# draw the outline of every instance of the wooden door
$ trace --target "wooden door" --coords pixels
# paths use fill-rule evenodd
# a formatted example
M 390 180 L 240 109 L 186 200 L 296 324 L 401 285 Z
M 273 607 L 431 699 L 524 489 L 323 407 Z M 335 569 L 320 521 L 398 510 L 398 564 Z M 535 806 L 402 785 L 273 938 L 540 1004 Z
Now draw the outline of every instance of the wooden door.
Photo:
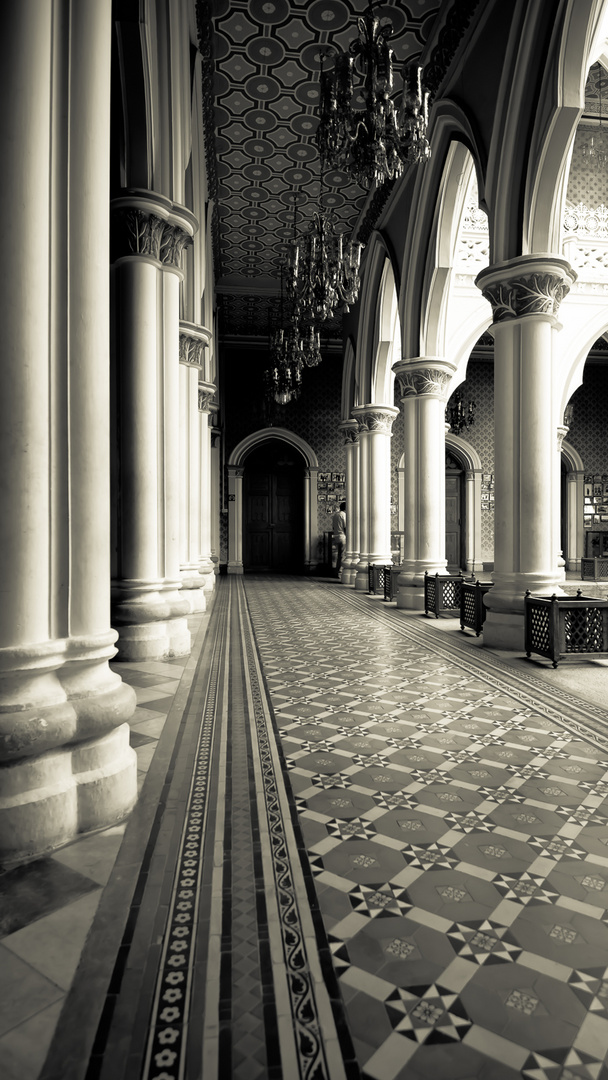
M 461 472 L 451 470 L 446 473 L 446 549 L 447 568 L 450 573 L 457 572 L 461 567 L 461 537 L 462 533 L 461 514 Z
M 269 461 L 267 452 L 251 462 L 246 463 L 244 477 L 244 569 L 254 571 L 303 572 L 303 537 L 302 530 L 303 488 L 303 473 L 301 465 L 284 454 L 275 456 L 275 462 Z

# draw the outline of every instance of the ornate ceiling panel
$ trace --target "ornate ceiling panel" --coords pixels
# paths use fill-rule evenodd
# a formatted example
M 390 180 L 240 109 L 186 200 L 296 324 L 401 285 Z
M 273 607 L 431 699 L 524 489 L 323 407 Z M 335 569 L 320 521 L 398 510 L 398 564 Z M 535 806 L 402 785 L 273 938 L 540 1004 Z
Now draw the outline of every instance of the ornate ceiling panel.
M 224 321 L 228 314 L 233 332 L 246 333 L 268 324 L 268 299 L 279 291 L 280 264 L 295 230 L 303 231 L 317 205 L 335 210 L 338 230 L 351 233 L 365 203 L 367 192 L 341 172 L 331 171 L 321 180 L 315 137 L 319 96 L 320 50 L 334 46 L 344 50 L 357 35 L 356 18 L 368 8 L 367 0 L 199 0 L 198 10 L 202 52 L 210 67 L 206 74 L 206 115 L 214 127 L 213 163 L 217 179 L 216 269 L 218 293 L 241 295 L 242 302 L 224 302 Z M 374 13 L 392 23 L 397 73 L 405 62 L 419 58 L 439 9 L 439 0 L 388 0 L 374 4 Z

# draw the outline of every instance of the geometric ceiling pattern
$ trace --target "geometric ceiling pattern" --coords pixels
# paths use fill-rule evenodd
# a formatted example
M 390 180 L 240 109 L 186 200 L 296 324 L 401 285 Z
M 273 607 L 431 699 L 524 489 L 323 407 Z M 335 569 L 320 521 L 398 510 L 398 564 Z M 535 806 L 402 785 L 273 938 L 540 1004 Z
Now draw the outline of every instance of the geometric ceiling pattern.
M 199 34 L 211 37 L 202 53 L 209 59 L 212 70 L 206 73 L 205 83 L 212 98 L 214 144 L 218 222 L 216 236 L 217 290 L 223 297 L 224 314 L 231 311 L 233 320 L 262 324 L 269 316 L 264 298 L 279 292 L 281 263 L 295 228 L 302 233 L 318 205 L 335 213 L 337 230 L 351 235 L 368 193 L 343 173 L 331 170 L 321 178 L 319 156 L 314 138 L 318 122 L 319 78 L 322 50 L 345 49 L 357 36 L 356 19 L 369 8 L 368 0 L 216 0 L 212 3 L 201 0 L 199 7 Z M 372 6 L 375 15 L 393 24 L 391 46 L 395 53 L 396 90 L 400 90 L 403 63 L 419 57 L 438 12 L 441 0 L 385 0 Z

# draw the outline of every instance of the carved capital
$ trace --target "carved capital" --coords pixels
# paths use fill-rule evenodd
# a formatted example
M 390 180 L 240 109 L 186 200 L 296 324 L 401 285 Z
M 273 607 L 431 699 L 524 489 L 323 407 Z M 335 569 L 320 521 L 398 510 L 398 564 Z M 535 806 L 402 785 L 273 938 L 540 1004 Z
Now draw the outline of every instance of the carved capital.
M 398 414 L 398 410 L 391 406 L 375 405 L 361 406 L 353 410 L 358 426 L 358 432 L 380 432 L 386 434 L 390 434 L 394 420 Z
M 339 425 L 339 429 L 342 433 L 344 438 L 344 445 L 349 445 L 359 442 L 359 427 L 357 419 L 351 419 L 353 420 L 344 421 Z
M 199 366 L 203 366 L 203 357 L 204 343 L 201 339 L 195 338 L 186 333 L 180 332 L 179 337 L 179 359 L 180 363 Z
M 531 315 L 556 317 L 561 303 L 576 278 L 576 274 L 565 260 L 525 256 L 496 268 L 489 267 L 480 273 L 476 279 L 476 283 L 492 307 L 494 323 Z
M 563 442 L 569 430 L 569 428 L 565 426 L 557 426 L 557 447 L 558 453 L 561 453 L 562 449 Z
M 180 268 L 183 249 L 190 242 L 198 223 L 190 212 L 158 194 L 133 189 L 130 193 L 113 201 L 114 219 L 117 226 L 113 233 L 114 257 L 129 255 L 139 255 L 154 259 L 163 265 Z
M 215 385 L 211 383 L 199 382 L 198 387 L 198 407 L 199 411 L 209 413 L 212 409 L 214 402 L 214 397 L 216 390 Z
M 451 374 L 440 368 L 425 367 L 410 371 L 402 369 L 395 372 L 400 388 L 402 399 L 415 396 L 432 396 L 447 400 L 449 386 L 451 379 Z

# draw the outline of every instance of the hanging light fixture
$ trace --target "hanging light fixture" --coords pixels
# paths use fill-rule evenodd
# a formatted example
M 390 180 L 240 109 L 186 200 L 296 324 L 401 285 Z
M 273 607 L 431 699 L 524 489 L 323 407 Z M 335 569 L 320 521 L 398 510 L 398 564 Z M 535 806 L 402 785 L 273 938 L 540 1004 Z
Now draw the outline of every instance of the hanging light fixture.
M 395 54 L 388 42 L 394 30 L 389 22 L 381 23 L 380 18 L 373 13 L 373 0 L 370 0 L 367 12 L 357 20 L 359 35 L 350 45 L 347 52 L 325 53 L 334 57 L 333 70 L 321 70 L 320 91 L 320 119 L 316 137 L 323 165 L 346 171 L 362 186 L 369 187 L 400 176 L 407 165 L 425 161 L 431 156 L 427 135 L 429 93 L 422 87 L 422 68 L 414 63 L 406 65 L 403 72 L 404 86 L 399 103 L 393 100 L 394 83 L 393 64 Z M 354 83 L 359 74 L 362 80 L 361 92 L 363 109 L 353 108 Z
M 459 434 L 474 423 L 476 406 L 475 402 L 471 400 L 465 405 L 463 401 L 460 389 L 458 389 L 453 396 L 445 411 L 445 418 L 453 434 Z
M 314 211 L 307 231 L 291 244 L 288 258 L 290 287 L 298 299 L 301 319 L 307 324 L 317 325 L 333 318 L 339 309 L 347 313 L 357 297 L 359 286 L 359 273 L 362 244 L 353 240 L 345 242 L 341 233 L 337 232 L 333 210 L 319 210 Z
M 277 403 L 284 405 L 297 398 L 301 389 L 302 371 L 305 361 L 305 352 L 299 330 L 297 315 L 289 296 L 285 297 L 284 264 L 281 264 L 281 287 L 278 316 L 278 323 L 270 337 L 270 365 L 265 374 L 265 379 L 267 390 Z
M 583 141 L 581 145 L 581 152 L 587 168 L 596 171 L 604 169 L 608 166 L 608 155 L 604 147 L 602 121 L 603 123 L 602 104 L 602 85 L 605 74 L 603 67 L 598 63 L 594 67 L 597 77 L 596 84 L 598 92 L 599 115 L 598 142 L 596 143 L 595 137 L 592 133 L 588 141 Z M 583 114 L 581 120 L 596 118 Z

